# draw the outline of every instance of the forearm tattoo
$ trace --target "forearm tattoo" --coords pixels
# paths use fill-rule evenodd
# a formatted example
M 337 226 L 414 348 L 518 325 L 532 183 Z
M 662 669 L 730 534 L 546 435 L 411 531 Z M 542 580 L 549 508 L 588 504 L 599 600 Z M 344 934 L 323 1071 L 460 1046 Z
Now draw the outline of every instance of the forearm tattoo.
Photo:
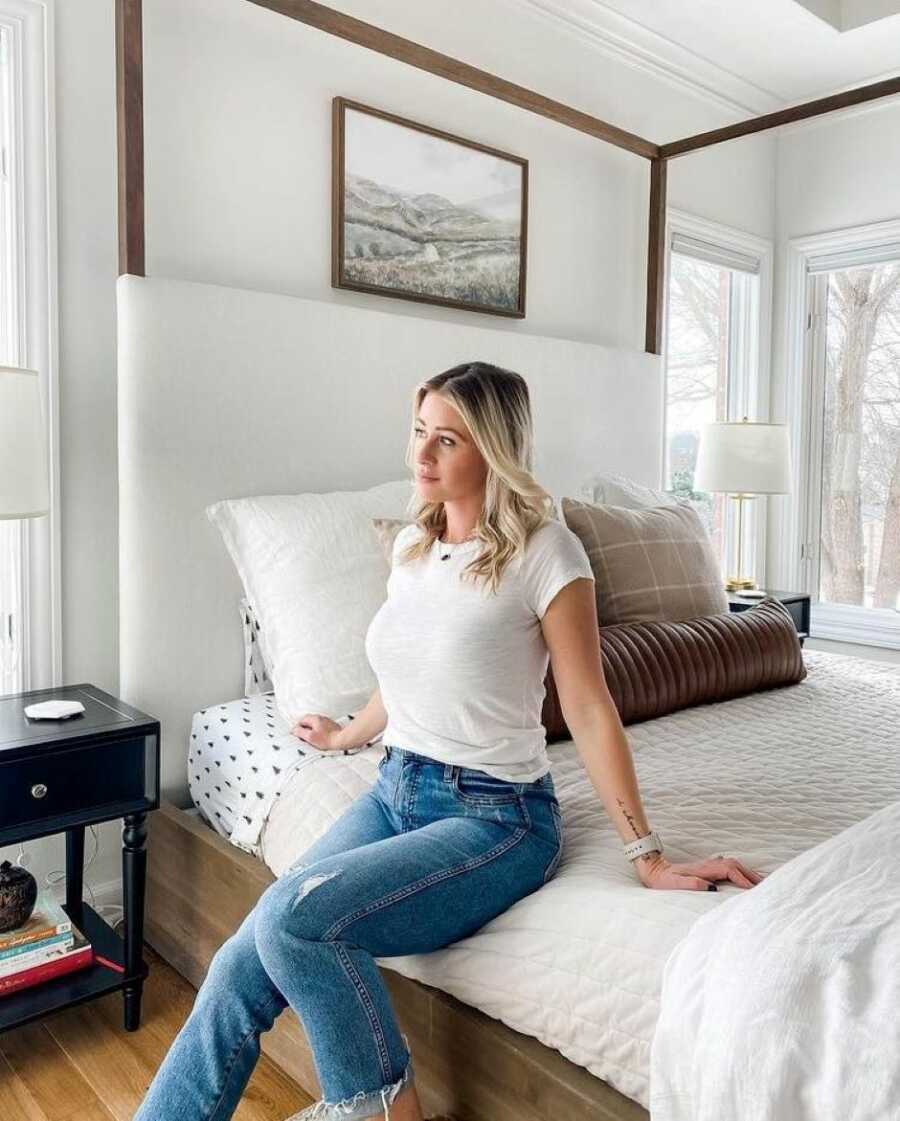
M 620 798 L 616 800 L 626 820 L 629 824 L 634 832 L 635 838 L 640 838 L 640 834 L 632 815 Z M 659 853 L 649 852 L 640 855 L 637 859 L 646 863 L 652 862 Z
M 621 799 L 617 799 L 617 802 L 625 818 L 630 825 L 637 839 L 640 835 L 635 823 L 634 818 Z

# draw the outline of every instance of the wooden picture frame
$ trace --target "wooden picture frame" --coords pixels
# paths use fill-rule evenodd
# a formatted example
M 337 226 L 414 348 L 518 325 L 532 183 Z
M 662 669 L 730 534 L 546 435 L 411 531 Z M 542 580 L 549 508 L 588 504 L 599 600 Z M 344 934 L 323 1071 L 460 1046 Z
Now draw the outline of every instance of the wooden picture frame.
M 517 318 L 525 317 L 528 191 L 528 160 L 402 117 L 338 96 L 333 99 L 332 217 L 332 287 Z M 362 175 L 360 169 L 386 162 L 389 149 L 408 162 L 398 166 L 392 183 Z M 434 140 L 480 154 L 484 159 L 461 159 L 457 150 L 447 148 L 447 170 L 434 168 L 442 153 Z M 444 176 L 456 199 L 434 189 Z M 348 203 L 348 146 L 350 162 L 358 170 L 350 173 L 351 198 Z M 378 211 L 388 212 L 388 225 L 380 225 Z M 421 191 L 411 187 L 420 174 Z M 490 193 L 492 180 L 502 189 Z M 406 138 L 394 126 L 411 132 Z M 467 186 L 476 193 L 465 198 Z

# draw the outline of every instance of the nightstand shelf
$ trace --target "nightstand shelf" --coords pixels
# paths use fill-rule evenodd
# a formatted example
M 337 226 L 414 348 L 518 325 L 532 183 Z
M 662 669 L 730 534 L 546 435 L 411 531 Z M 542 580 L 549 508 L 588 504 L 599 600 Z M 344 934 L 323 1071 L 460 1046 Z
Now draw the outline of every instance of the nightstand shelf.
M 802 647 L 805 637 L 809 637 L 810 619 L 810 597 L 808 593 L 801 593 L 763 589 L 759 591 L 765 590 L 767 595 L 780 601 L 788 610 L 793 617 L 800 641 Z M 736 592 L 726 592 L 730 612 L 739 612 L 750 608 L 762 601 L 757 599 L 745 599 Z
M 159 806 L 159 721 L 88 683 L 0 696 L 0 847 L 65 832 L 66 874 L 65 911 L 100 956 L 123 967 L 123 973 L 95 961 L 92 965 L 0 996 L 0 1033 L 38 1019 L 42 1016 L 119 989 L 123 992 L 125 1030 L 134 1031 L 139 1027 L 142 988 L 148 969 L 142 958 L 146 857 L 146 815 Z M 87 825 L 122 818 L 122 873 L 125 940 L 83 898 L 84 835 Z M 25 706 L 48 699 L 79 700 L 85 711 L 64 720 L 30 720 L 24 713 Z
M 120 973 L 95 961 L 91 966 L 53 978 L 40 984 L 23 989 L 0 998 L 0 1032 L 34 1021 L 45 1015 L 120 989 L 137 981 L 142 982 L 149 972 L 144 962 L 135 977 Z M 73 914 L 64 903 L 64 909 L 92 945 L 96 953 L 125 967 L 125 944 L 112 927 L 85 901 L 82 905 L 81 915 Z

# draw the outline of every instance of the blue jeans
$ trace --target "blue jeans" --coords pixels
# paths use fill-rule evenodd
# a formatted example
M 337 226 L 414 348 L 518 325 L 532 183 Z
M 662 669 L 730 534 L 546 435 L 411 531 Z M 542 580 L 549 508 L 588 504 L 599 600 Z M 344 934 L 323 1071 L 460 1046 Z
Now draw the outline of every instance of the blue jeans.
M 375 957 L 426 953 L 465 938 L 553 877 L 562 855 L 561 813 L 550 774 L 530 783 L 515 783 L 387 745 L 374 786 L 356 799 L 317 842 L 265 890 L 238 929 L 215 953 L 189 1016 L 157 1072 L 132 1121 L 226 1121 L 234 1112 L 259 1056 L 259 1037 L 289 1003 L 307 1034 L 324 1097 L 315 1118 L 353 1121 L 389 1113 L 390 1102 L 415 1078 L 405 1035 L 400 1031 Z

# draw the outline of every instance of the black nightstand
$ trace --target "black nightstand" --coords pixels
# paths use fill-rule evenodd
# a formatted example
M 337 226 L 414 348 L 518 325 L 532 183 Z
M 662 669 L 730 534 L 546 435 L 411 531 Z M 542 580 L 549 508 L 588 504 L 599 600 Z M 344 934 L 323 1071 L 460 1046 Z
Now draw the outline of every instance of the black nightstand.
M 809 637 L 810 617 L 810 596 L 806 593 L 796 593 L 763 589 L 757 589 L 761 591 L 765 590 L 767 595 L 780 601 L 788 610 L 793 617 L 800 641 L 802 647 L 805 637 Z M 754 606 L 761 601 L 757 599 L 744 599 L 736 592 L 727 592 L 730 612 L 739 612 Z
M 139 1027 L 142 988 L 148 969 L 142 957 L 146 858 L 146 812 L 159 807 L 159 722 L 88 683 L 0 696 L 0 847 L 64 831 L 66 835 L 66 912 L 99 954 L 124 967 L 121 973 L 98 963 L 0 998 L 0 1032 L 28 1023 L 46 1014 L 119 989 L 123 990 L 125 1030 L 134 1031 Z M 82 901 L 85 826 L 123 817 L 122 867 L 125 940 L 87 903 Z M 24 706 L 50 699 L 80 700 L 86 711 L 62 721 L 28 719 Z

